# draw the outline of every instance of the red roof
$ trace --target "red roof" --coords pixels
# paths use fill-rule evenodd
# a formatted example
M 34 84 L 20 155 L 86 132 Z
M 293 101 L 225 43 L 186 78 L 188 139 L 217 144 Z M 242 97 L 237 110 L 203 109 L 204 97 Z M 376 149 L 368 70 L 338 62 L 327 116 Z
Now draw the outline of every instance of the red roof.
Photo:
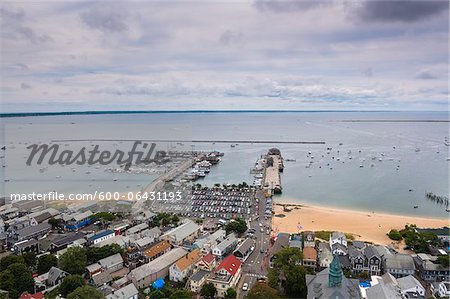
M 210 253 L 208 254 L 203 257 L 203 261 L 204 261 L 209 264 L 213 262 L 215 258 L 215 256 Z
M 44 298 L 44 294 L 41 292 L 36 293 L 34 294 L 30 294 L 26 292 L 24 292 L 24 294 L 23 292 L 19 298 L 20 299 L 42 299 Z
M 234 256 L 235 255 L 229 255 L 223 260 L 215 270 L 216 273 L 222 269 L 225 269 L 230 275 L 234 276 L 240 268 L 241 266 L 241 261 Z

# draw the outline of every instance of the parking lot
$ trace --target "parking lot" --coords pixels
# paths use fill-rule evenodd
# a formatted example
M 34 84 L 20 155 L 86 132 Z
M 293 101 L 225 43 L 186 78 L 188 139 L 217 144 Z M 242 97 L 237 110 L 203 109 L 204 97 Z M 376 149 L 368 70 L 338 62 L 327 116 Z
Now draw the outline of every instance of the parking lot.
M 256 209 L 254 195 L 256 190 L 252 187 L 234 188 L 229 188 L 217 187 L 209 188 L 205 187 L 197 189 L 186 186 L 177 189 L 183 192 L 180 200 L 169 202 L 151 202 L 152 209 L 157 212 L 166 212 L 175 213 L 183 217 L 195 218 L 202 219 L 211 218 L 228 220 L 234 218 L 248 219 L 255 213 Z

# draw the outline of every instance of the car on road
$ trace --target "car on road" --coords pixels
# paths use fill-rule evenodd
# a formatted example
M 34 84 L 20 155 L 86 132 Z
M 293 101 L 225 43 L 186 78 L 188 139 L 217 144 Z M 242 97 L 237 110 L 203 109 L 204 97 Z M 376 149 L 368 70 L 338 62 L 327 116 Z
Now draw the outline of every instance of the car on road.
M 248 289 L 248 283 L 244 283 L 242 289 L 243 291 L 247 291 Z
M 264 253 L 265 251 L 262 247 L 260 250 L 260 253 Z

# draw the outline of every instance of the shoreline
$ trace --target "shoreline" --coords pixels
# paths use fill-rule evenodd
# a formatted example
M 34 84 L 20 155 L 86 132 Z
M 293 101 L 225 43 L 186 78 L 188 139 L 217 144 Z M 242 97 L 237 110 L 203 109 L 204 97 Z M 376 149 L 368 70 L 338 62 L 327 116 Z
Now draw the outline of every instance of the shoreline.
M 275 202 L 273 210 L 275 215 L 272 218 L 272 230 L 276 233 L 280 232 L 297 233 L 301 231 L 340 231 L 354 235 L 356 240 L 360 240 L 385 245 L 392 245 L 397 249 L 401 250 L 399 242 L 391 241 L 386 234 L 392 229 L 403 229 L 406 224 L 415 224 L 419 227 L 428 228 L 437 228 L 445 226 L 450 226 L 450 219 L 419 217 L 413 216 L 397 215 L 378 212 L 371 212 L 311 205 L 282 203 Z M 285 206 L 293 209 L 289 211 L 284 210 Z
M 401 217 L 415 218 L 433 220 L 449 220 L 449 226 L 450 224 L 450 212 L 448 217 L 438 217 L 424 216 L 408 214 L 400 214 L 390 213 L 383 211 L 370 211 L 354 209 L 338 207 L 334 206 L 328 206 L 316 204 L 303 203 L 283 202 L 279 202 L 275 200 L 273 206 L 280 206 L 304 208 L 319 208 L 339 211 L 346 212 L 352 212 L 368 214 L 374 214 L 386 216 Z

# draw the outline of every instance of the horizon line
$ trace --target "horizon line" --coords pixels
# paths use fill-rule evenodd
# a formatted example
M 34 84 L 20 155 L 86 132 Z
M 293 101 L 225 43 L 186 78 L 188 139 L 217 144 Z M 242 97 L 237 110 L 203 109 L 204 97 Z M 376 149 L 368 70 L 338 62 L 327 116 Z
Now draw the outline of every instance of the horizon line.
M 36 112 L 14 112 L 0 113 L 0 118 L 17 117 L 42 116 L 74 115 L 96 115 L 119 114 L 154 114 L 187 113 L 294 113 L 311 112 L 315 113 L 332 112 L 448 112 L 449 111 L 429 110 L 276 110 L 272 109 L 268 110 L 231 110 L 227 109 L 225 110 L 97 110 L 75 111 L 58 111 L 50 112 L 52 111 Z

